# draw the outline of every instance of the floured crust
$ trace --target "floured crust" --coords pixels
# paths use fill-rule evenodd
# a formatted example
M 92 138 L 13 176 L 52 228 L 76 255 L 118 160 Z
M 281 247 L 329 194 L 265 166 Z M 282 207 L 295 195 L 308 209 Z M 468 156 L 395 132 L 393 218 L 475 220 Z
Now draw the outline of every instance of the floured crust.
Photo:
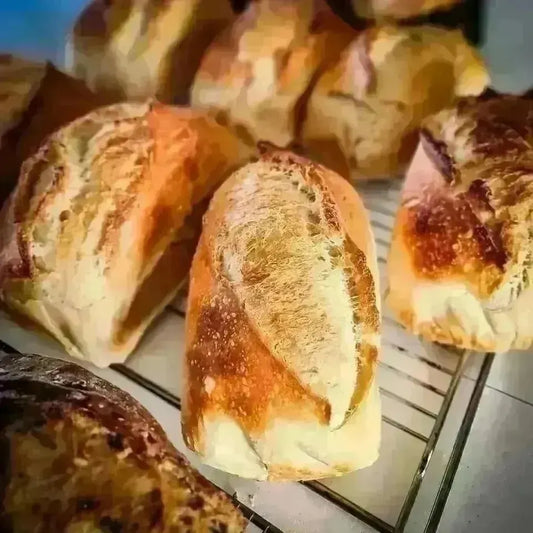
M 241 158 L 239 143 L 228 131 L 200 113 L 149 102 L 141 104 L 122 104 L 102 108 L 68 125 L 49 138 L 36 155 L 24 163 L 18 186 L 2 212 L 0 235 L 0 298 L 10 307 L 36 321 L 60 341 L 71 355 L 89 359 L 98 366 L 123 361 L 135 346 L 149 323 L 173 296 L 186 275 L 196 236 L 181 232 L 187 220 Z
M 260 479 L 309 479 L 344 473 L 370 464 L 376 458 L 379 435 L 379 403 L 372 394 L 379 339 L 379 313 L 376 282 L 376 261 L 369 224 L 358 196 L 339 176 L 309 161 L 286 152 L 274 152 L 234 173 L 215 194 L 205 219 L 203 232 L 192 267 L 186 333 L 187 354 L 183 430 L 188 446 L 199 453 L 208 464 L 242 476 Z M 367 436 L 358 435 L 359 428 L 369 426 Z
M 456 96 L 479 94 L 488 82 L 488 75 L 481 59 L 474 49 L 470 47 L 460 33 L 429 26 L 399 27 L 385 25 L 369 29 L 360 34 L 344 52 L 338 61 L 323 73 L 311 95 L 303 128 L 303 143 L 313 156 L 342 175 L 352 179 L 389 177 L 398 175 L 409 161 L 416 146 L 417 130 L 423 118 L 451 104 Z
M 203 59 L 192 89 L 192 102 L 194 106 L 207 109 L 220 120 L 231 125 L 241 137 L 251 145 L 263 139 L 284 148 L 296 139 L 304 110 L 307 92 L 319 71 L 326 64 L 335 59 L 354 34 L 353 30 L 334 14 L 323 0 L 261 0 L 251 3 L 235 22 L 218 37 L 209 48 Z
M 67 46 L 67 62 L 72 73 L 84 80 L 94 90 L 105 92 L 116 99 L 142 100 L 149 97 L 156 97 L 162 102 L 183 104 L 188 102 L 188 91 L 205 49 L 211 41 L 234 17 L 229 0 L 115 0 L 111 1 L 93 0 L 85 9 L 77 21 Z
M 352 4 L 357 15 L 366 18 L 391 18 L 404 19 L 419 16 L 437 10 L 449 8 L 463 0 L 352 0 Z
M 531 255 L 533 228 L 531 216 L 533 187 L 533 99 L 488 94 L 482 97 L 461 100 L 455 108 L 443 111 L 424 122 L 419 146 L 404 186 L 402 205 L 398 213 L 389 261 L 390 303 L 402 323 L 411 329 L 437 341 L 480 350 L 504 351 L 513 348 L 528 348 L 533 339 L 533 331 L 525 317 L 533 296 L 530 286 L 533 263 Z
M 155 419 L 129 395 L 77 365 L 35 355 L 0 355 L 0 440 L 2 447 L 0 464 L 0 530 L 5 531 L 38 531 L 45 527 L 50 531 L 172 531 L 188 531 L 239 532 L 244 530 L 245 522 L 228 497 L 200 476 L 174 448 Z

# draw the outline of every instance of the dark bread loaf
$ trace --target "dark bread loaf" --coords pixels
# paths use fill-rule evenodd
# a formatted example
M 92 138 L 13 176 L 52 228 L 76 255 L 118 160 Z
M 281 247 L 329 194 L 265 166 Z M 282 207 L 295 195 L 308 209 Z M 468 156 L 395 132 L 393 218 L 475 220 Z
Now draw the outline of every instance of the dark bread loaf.
M 244 521 L 227 496 L 200 476 L 175 449 L 153 417 L 131 396 L 79 366 L 59 360 L 33 355 L 7 355 L 0 352 L 0 531 L 25 532 L 97 531 L 106 532 L 176 532 L 236 532 L 244 530 Z

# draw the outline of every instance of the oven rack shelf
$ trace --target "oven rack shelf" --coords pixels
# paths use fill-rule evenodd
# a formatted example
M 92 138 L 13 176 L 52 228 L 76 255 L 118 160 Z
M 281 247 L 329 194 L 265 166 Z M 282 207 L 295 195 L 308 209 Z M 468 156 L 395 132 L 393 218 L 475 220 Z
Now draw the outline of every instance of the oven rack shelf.
M 474 354 L 456 351 L 421 341 L 399 327 L 383 307 L 382 348 L 378 371 L 378 382 L 382 400 L 383 438 L 380 460 L 370 468 L 335 479 L 282 485 L 245 483 L 244 490 L 232 477 L 200 465 L 202 473 L 231 494 L 249 522 L 249 531 L 281 532 L 362 531 L 432 531 L 436 530 L 493 358 L 493 354 Z M 127 389 L 147 406 L 160 421 L 180 451 L 186 453 L 179 430 L 181 362 L 176 353 L 183 353 L 183 341 L 185 308 L 183 295 L 168 307 L 148 333 L 138 349 L 126 363 L 96 372 Z M 381 289 L 385 288 L 385 264 L 398 200 L 400 181 L 368 183 L 359 189 L 369 213 L 376 240 Z M 2 313 L 0 317 L 0 349 L 7 351 L 29 351 L 57 357 L 66 357 L 61 348 L 53 341 L 34 332 L 23 330 Z M 250 494 L 258 500 L 255 505 L 247 501 Z

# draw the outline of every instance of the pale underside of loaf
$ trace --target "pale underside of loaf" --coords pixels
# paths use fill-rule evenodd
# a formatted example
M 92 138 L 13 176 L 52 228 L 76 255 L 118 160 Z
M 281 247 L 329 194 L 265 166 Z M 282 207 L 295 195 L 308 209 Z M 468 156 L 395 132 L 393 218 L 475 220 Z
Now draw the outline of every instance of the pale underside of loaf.
M 188 445 L 200 453 L 208 464 L 242 476 L 260 479 L 307 479 L 341 474 L 374 462 L 379 444 L 379 404 L 372 375 L 379 341 L 379 321 L 374 278 L 375 254 L 350 256 L 345 218 L 336 205 L 331 190 L 339 177 L 321 167 L 283 155 L 248 165 L 233 175 L 215 195 L 207 215 L 202 238 L 193 264 L 187 335 L 188 392 L 185 409 L 184 431 Z M 362 208 L 352 206 L 353 216 L 365 219 L 361 242 L 373 239 Z
M 533 273 L 532 229 L 533 153 L 531 146 L 533 127 L 533 106 L 530 100 L 513 97 L 487 97 L 463 101 L 456 108 L 444 111 L 428 121 L 405 183 L 402 204 L 398 216 L 389 261 L 390 291 L 388 301 L 402 323 L 415 332 L 433 340 L 475 350 L 502 352 L 512 349 L 527 349 L 533 342 L 533 334 L 528 311 L 533 303 L 533 290 L 530 283 Z

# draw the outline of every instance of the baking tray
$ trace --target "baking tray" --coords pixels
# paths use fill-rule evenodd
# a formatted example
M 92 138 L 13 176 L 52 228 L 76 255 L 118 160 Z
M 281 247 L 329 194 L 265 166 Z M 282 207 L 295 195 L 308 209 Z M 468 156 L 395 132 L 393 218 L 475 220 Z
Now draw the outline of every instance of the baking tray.
M 493 354 L 473 354 L 423 342 L 399 327 L 383 305 L 382 346 L 378 370 L 378 380 L 382 403 L 382 441 L 380 458 L 372 467 L 338 478 L 300 483 L 259 483 L 241 479 L 199 464 L 198 459 L 185 448 L 180 431 L 181 358 L 184 351 L 185 298 L 182 294 L 155 322 L 135 352 L 125 364 L 114 365 L 109 369 L 96 369 L 84 363 L 89 369 L 127 390 L 146 406 L 160 422 L 173 442 L 204 475 L 232 496 L 249 521 L 249 531 L 320 533 L 324 532 L 413 531 L 436 531 L 493 358 Z M 382 294 L 386 288 L 385 266 L 394 218 L 399 199 L 401 180 L 366 184 L 358 187 L 369 213 L 376 241 Z M 0 312 L 0 339 L 4 349 L 67 358 L 61 347 L 53 340 L 38 332 L 24 330 Z

